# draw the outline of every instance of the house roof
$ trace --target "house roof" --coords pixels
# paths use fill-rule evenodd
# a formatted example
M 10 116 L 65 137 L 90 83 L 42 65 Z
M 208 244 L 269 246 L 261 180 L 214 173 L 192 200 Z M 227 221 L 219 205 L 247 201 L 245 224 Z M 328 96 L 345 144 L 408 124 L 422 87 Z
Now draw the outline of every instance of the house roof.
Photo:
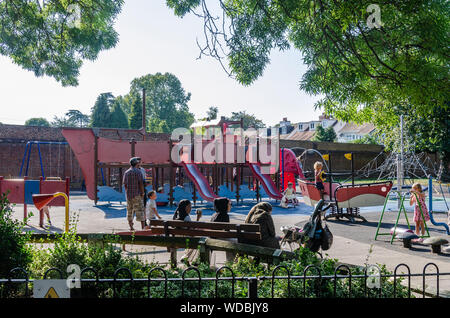
M 360 125 L 353 123 L 346 123 L 338 132 L 339 134 L 346 133 L 365 134 L 367 134 L 371 132 L 375 129 L 374 125 L 370 123 L 365 123 L 361 125 Z
M 301 131 L 294 131 L 290 134 L 285 137 L 284 136 L 280 136 L 280 139 L 291 140 L 310 140 L 314 137 L 315 133 L 315 131 L 312 131 L 308 129 L 309 130 Z

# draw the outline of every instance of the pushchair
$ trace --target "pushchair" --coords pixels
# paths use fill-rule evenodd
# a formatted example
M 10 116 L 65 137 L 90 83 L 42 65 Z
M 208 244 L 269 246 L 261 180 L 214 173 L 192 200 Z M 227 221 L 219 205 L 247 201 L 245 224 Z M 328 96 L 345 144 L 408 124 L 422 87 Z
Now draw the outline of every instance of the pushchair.
M 327 250 L 331 247 L 333 240 L 332 234 L 327 225 L 322 223 L 322 217 L 331 206 L 331 204 L 324 206 L 324 200 L 320 200 L 316 205 L 313 213 L 307 223 L 301 228 L 296 226 L 288 227 L 283 227 L 280 229 L 284 232 L 284 236 L 281 242 L 282 245 L 286 243 L 290 246 L 291 250 L 294 243 L 304 246 L 314 252 L 318 253 L 322 256 L 319 252 L 320 248 L 323 250 Z

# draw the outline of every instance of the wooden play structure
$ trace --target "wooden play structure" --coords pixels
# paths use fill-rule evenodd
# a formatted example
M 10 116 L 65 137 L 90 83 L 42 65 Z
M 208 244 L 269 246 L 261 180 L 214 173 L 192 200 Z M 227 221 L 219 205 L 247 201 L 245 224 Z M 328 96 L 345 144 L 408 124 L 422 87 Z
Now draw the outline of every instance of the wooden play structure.
M 190 145 L 184 145 L 179 142 L 146 139 L 144 133 L 141 140 L 112 139 L 100 137 L 97 130 L 88 128 L 64 128 L 62 132 L 74 153 L 81 167 L 85 179 L 87 196 L 96 203 L 100 201 L 125 201 L 122 180 L 124 171 L 129 168 L 129 158 L 137 156 L 142 159 L 142 167 L 146 169 L 151 185 L 147 188 L 159 191 L 157 200 L 164 200 L 170 205 L 181 198 L 193 200 L 213 201 L 217 196 L 226 196 L 239 202 L 248 196 L 248 192 L 253 192 L 254 197 L 258 202 L 264 194 L 276 200 L 280 200 L 287 180 L 297 175 L 303 176 L 294 154 L 290 149 L 275 149 L 282 157 L 280 168 L 275 162 L 263 162 L 259 156 L 262 145 L 259 138 L 255 145 L 249 145 L 248 140 L 241 144 L 237 141 L 239 136 L 231 134 L 229 129 L 233 127 L 242 128 L 242 121 L 227 121 L 222 117 L 217 123 L 202 123 L 193 128 Z M 223 137 L 223 142 L 214 136 L 207 138 L 195 138 L 210 128 L 220 129 Z M 209 151 L 211 158 L 197 161 L 196 153 Z M 263 166 L 272 168 L 272 173 L 268 174 L 261 171 Z M 179 162 L 172 160 L 179 155 Z M 238 158 L 238 154 L 243 154 L 245 158 Z

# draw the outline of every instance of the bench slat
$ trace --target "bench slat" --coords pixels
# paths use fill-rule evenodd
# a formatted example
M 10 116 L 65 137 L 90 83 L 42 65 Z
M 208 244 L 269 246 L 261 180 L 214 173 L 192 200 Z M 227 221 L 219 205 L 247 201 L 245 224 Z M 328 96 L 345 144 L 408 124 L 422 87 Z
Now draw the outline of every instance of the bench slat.
M 216 238 L 242 238 L 252 240 L 257 240 L 261 239 L 260 233 L 249 233 L 241 232 L 240 235 L 237 232 L 229 231 L 207 230 L 191 229 L 175 228 L 177 229 L 169 228 L 167 233 L 170 235 L 184 236 L 188 236 L 195 237 L 195 236 Z M 165 229 L 160 227 L 151 228 L 151 233 L 157 235 L 166 235 Z
M 167 221 L 163 220 L 151 220 L 150 225 L 152 229 L 155 227 L 167 225 L 173 227 L 196 228 L 201 229 L 224 230 L 237 230 L 238 226 L 239 225 L 240 231 L 244 233 L 247 232 L 260 232 L 260 224 L 238 224 L 221 222 L 190 222 L 174 220 Z

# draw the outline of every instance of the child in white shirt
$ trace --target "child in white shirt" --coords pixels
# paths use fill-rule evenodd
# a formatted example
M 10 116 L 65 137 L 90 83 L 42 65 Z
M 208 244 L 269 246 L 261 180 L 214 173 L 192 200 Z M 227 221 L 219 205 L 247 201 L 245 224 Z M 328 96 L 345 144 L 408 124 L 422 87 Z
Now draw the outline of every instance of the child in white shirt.
M 156 216 L 158 219 L 162 219 L 162 217 L 158 214 L 157 209 L 156 199 L 157 197 L 156 192 L 152 190 L 152 191 L 149 192 L 148 195 L 149 200 L 146 206 L 146 217 L 149 222 L 150 223 L 152 219 L 156 219 Z
M 295 190 L 293 187 L 293 186 L 292 182 L 288 182 L 288 187 L 283 194 L 283 197 L 281 201 L 281 205 L 283 208 L 287 208 L 288 206 L 288 202 L 291 201 L 294 205 L 294 206 L 298 205 L 298 201 L 296 197 Z

